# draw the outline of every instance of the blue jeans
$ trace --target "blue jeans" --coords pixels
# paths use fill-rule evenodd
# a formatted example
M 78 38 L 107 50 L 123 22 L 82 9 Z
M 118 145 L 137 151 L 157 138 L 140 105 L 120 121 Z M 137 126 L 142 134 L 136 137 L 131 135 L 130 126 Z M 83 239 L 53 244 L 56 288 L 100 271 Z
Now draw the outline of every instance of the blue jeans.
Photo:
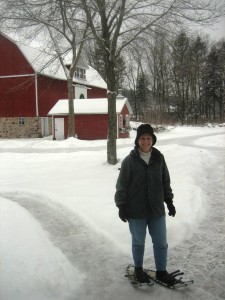
M 167 250 L 168 248 L 166 230 L 166 223 L 165 216 L 154 219 L 129 219 L 129 228 L 131 233 L 132 239 L 132 251 L 134 263 L 135 267 L 142 267 L 143 263 L 145 247 L 146 231 L 147 227 L 152 240 L 156 270 L 161 271 L 166 270 L 167 264 Z

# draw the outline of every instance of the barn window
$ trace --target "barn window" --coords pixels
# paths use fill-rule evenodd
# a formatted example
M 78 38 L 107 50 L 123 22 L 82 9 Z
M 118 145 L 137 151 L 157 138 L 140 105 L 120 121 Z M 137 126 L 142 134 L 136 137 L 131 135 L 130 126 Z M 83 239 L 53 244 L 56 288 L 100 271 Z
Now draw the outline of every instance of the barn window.
M 75 73 L 75 77 L 77 78 L 86 79 L 86 70 L 81 68 L 77 67 Z
M 25 125 L 25 118 L 23 117 L 19 117 L 19 125 Z

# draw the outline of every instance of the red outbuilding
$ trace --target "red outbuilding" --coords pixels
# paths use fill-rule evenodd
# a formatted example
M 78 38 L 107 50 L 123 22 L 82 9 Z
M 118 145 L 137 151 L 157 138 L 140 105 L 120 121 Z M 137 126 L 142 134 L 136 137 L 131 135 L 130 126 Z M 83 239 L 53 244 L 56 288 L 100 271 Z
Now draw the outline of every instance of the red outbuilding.
M 52 134 L 52 121 L 48 114 L 52 107 L 57 103 L 58 99 L 62 99 L 67 98 L 67 80 L 62 66 L 59 61 L 50 54 L 37 49 L 19 44 L 0 32 L 0 138 L 38 137 L 48 136 Z M 105 82 L 96 71 L 81 60 L 78 64 L 74 80 L 74 98 L 102 98 L 107 97 L 107 87 Z
M 106 139 L 108 134 L 108 102 L 107 98 L 101 98 L 97 99 L 74 99 L 74 108 L 75 128 L 76 134 L 78 139 L 88 140 L 101 139 Z M 51 115 L 53 120 L 53 139 L 58 139 L 56 140 L 65 139 L 68 135 L 68 99 L 59 100 L 53 108 L 49 111 L 49 115 Z M 125 138 L 129 137 L 130 121 L 130 115 L 132 114 L 132 110 L 127 99 L 120 95 L 118 95 L 116 102 L 117 126 L 117 138 Z

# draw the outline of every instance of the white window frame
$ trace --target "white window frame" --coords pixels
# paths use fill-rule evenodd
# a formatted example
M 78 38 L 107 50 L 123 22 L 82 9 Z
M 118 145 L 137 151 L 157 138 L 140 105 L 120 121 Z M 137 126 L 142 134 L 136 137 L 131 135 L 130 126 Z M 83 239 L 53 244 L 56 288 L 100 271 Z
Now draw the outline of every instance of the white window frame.
M 24 126 L 25 124 L 25 118 L 23 117 L 19 117 L 18 122 L 18 123 L 20 126 Z
M 78 78 L 82 79 L 86 79 L 86 70 L 82 68 L 78 67 L 77 66 L 75 73 L 75 77 Z
M 75 99 L 80 99 L 80 95 L 82 94 L 84 95 L 84 99 L 88 98 L 87 97 L 87 87 L 83 85 L 80 85 L 76 84 L 75 87 Z

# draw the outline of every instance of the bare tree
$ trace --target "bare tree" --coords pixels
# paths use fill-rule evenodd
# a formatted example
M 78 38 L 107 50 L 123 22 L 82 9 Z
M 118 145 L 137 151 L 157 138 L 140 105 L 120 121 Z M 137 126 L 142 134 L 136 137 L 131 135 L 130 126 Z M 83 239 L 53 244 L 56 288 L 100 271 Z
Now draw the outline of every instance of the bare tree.
M 81 4 L 85 12 L 95 39 L 102 54 L 103 61 L 105 72 L 105 79 L 108 89 L 108 99 L 109 127 L 107 147 L 107 159 L 110 164 L 117 164 L 116 143 L 116 96 L 117 92 L 116 69 L 116 59 L 124 50 L 126 46 L 143 34 L 157 28 L 165 27 L 169 23 L 179 25 L 183 24 L 185 19 L 188 22 L 206 22 L 211 18 L 219 15 L 219 6 L 222 1 L 214 1 L 206 0 L 199 2 L 192 0 L 188 1 L 184 0 L 160 0 L 156 1 L 146 0 L 142 1 L 138 0 L 82 0 Z
M 69 120 L 68 137 L 75 137 L 75 126 L 73 101 L 74 97 L 73 80 L 79 58 L 80 58 L 84 43 L 88 33 L 88 25 L 84 14 L 76 1 L 58 0 L 53 1 L 47 0 L 42 3 L 36 0 L 21 0 L 15 1 L 7 0 L 2 2 L 2 7 L 4 14 L 1 15 L 2 29 L 7 32 L 12 31 L 18 33 L 22 38 L 31 40 L 40 36 L 45 51 L 52 53 L 52 61 L 58 58 L 63 68 L 67 79 L 69 106 Z M 67 64 L 65 60 L 67 57 Z M 69 58 L 69 65 L 68 62 L 68 56 Z
M 73 49 L 73 57 L 70 71 L 68 78 L 73 74 L 79 52 L 74 51 L 78 45 L 82 46 L 88 23 L 102 56 L 104 78 L 107 84 L 108 92 L 108 111 L 109 117 L 107 151 L 107 161 L 111 164 L 117 164 L 116 143 L 116 99 L 118 83 L 118 59 L 128 46 L 139 37 L 156 32 L 169 27 L 175 28 L 186 24 L 195 23 L 204 24 L 224 13 L 224 2 L 220 0 L 202 0 L 201 2 L 194 0 L 159 0 L 155 1 L 149 0 L 53 0 L 47 0 L 40 4 L 38 0 L 3 0 L 7 7 L 6 16 L 10 22 L 8 22 L 8 27 L 14 19 L 21 28 L 38 28 L 39 32 L 43 32 L 43 29 L 47 29 L 50 37 L 58 37 L 55 41 L 54 45 L 58 52 L 63 53 L 65 50 L 64 43 Z M 80 7 L 84 11 L 85 17 L 79 9 Z

